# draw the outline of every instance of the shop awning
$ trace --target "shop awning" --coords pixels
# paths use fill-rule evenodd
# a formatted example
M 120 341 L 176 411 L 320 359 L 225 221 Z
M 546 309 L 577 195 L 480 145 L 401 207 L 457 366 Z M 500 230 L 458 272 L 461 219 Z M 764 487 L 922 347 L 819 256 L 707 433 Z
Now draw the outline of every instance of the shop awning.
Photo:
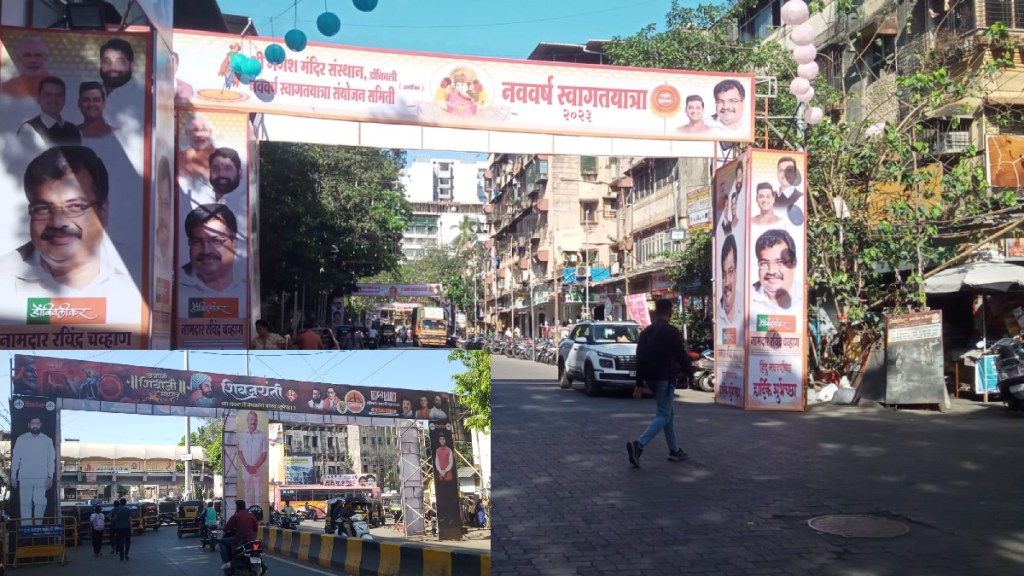
M 1024 267 L 1004 262 L 980 261 L 960 265 L 944 270 L 925 280 L 925 293 L 930 294 L 945 294 L 963 291 L 968 292 L 997 292 L 1020 291 L 1024 290 Z

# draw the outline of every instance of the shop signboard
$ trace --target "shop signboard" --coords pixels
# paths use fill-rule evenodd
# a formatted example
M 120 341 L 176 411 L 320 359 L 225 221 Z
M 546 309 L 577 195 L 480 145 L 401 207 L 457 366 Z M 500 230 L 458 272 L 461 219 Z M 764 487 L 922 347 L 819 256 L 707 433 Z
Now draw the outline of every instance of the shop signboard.
M 696 230 L 711 229 L 711 223 L 712 214 L 711 205 L 711 188 L 707 186 L 704 186 L 688 191 L 686 195 L 686 211 L 688 218 L 688 230 Z
M 943 372 L 942 315 L 940 309 L 892 316 L 886 318 L 886 390 L 884 403 L 888 405 L 913 404 L 940 404 L 945 402 L 944 376 Z

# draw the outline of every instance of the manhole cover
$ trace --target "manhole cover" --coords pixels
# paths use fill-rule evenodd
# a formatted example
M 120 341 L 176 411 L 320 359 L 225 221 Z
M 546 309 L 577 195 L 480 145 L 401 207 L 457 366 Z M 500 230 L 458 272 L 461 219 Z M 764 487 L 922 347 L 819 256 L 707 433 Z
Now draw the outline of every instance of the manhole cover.
M 892 538 L 905 535 L 910 529 L 903 523 L 882 517 L 865 515 L 830 515 L 813 518 L 807 522 L 811 528 L 819 532 L 851 538 Z

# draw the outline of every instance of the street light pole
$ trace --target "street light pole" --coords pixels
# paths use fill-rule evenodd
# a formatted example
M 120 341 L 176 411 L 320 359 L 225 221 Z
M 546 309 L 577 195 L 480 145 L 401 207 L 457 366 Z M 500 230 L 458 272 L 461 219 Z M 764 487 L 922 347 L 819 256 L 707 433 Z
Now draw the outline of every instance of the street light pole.
M 584 307 L 585 311 L 584 315 L 584 319 L 590 320 L 589 295 L 589 289 L 591 273 L 589 257 L 589 242 L 590 220 L 590 213 L 588 209 L 585 213 L 584 231 L 585 235 L 585 243 L 584 264 L 587 270 L 587 275 L 585 281 L 585 296 Z

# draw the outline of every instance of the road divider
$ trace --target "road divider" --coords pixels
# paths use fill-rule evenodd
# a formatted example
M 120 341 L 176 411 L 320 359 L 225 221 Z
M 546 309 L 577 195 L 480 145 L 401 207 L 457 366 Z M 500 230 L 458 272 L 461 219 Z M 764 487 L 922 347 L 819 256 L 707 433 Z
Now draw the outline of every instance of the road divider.
M 259 526 L 258 537 L 263 540 L 267 551 L 301 561 L 361 576 L 491 576 L 491 557 L 489 553 L 473 550 L 456 550 L 415 543 L 377 542 L 306 531 L 282 530 L 275 527 Z

